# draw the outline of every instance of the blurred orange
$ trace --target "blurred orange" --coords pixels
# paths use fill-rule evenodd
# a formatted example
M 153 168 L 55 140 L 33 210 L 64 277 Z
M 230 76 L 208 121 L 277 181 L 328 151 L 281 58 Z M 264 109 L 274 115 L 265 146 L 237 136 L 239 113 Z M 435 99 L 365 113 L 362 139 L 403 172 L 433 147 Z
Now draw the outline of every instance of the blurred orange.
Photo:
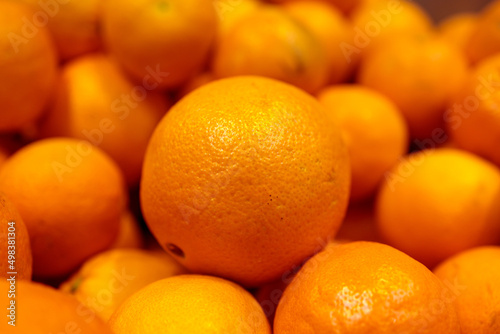
M 359 82 L 382 93 L 395 102 L 407 120 L 411 136 L 419 139 L 436 137 L 440 133 L 444 132 L 443 113 L 448 103 L 454 98 L 465 83 L 467 75 L 467 64 L 465 58 L 456 48 L 440 38 L 431 34 L 415 37 L 393 37 L 372 50 L 362 62 L 358 77 Z
M 329 75 L 327 54 L 321 43 L 314 34 L 305 28 L 279 6 L 260 6 L 256 11 L 238 21 L 233 27 L 219 42 L 216 49 L 213 62 L 213 70 L 216 77 L 221 78 L 243 75 L 258 75 L 280 80 L 292 84 L 309 92 L 315 92 L 327 83 Z
M 465 149 L 481 156 L 491 161 L 500 167 L 500 150 L 498 145 L 500 138 L 500 54 L 486 58 L 479 62 L 470 75 L 466 84 L 459 95 L 454 99 L 449 108 L 444 115 L 448 131 L 453 142 L 459 147 Z
M 346 18 L 334 7 L 322 1 L 300 0 L 286 3 L 284 8 L 291 16 L 297 20 L 315 36 L 326 51 L 330 67 L 330 75 L 328 83 L 333 84 L 343 82 L 349 78 L 358 62 L 358 58 L 351 59 L 347 59 L 344 55 L 340 46 L 343 43 L 352 41 L 353 34 L 350 21 Z
M 100 27 L 101 23 L 101 7 L 102 1 L 98 0 L 72 1 L 71 0 L 61 1 L 19 0 L 33 6 L 32 8 L 39 13 L 43 13 L 48 17 L 47 22 L 47 26 L 51 33 L 61 59 L 66 60 L 89 52 L 98 50 L 101 45 Z
M 468 58 L 472 63 L 476 63 L 484 58 L 495 55 L 496 53 L 500 52 L 500 27 L 498 23 L 500 19 L 500 0 L 495 0 L 479 14 L 478 20 L 465 46 L 465 52 Z
M 474 13 L 461 13 L 450 16 L 446 19 L 441 22 L 438 28 L 438 32 L 441 36 L 459 49 L 465 53 L 467 43 L 468 43 L 470 38 L 478 23 L 478 15 Z
M 114 242 L 110 247 L 110 249 L 129 248 L 134 248 L 139 249 L 145 247 L 145 242 L 141 227 L 131 211 L 127 209 L 122 214 L 120 220 L 119 232 L 117 237 Z
M 28 229 L 33 255 L 33 273 L 36 278 L 54 278 L 66 275 L 73 271 L 88 257 L 109 247 L 118 234 L 120 216 L 126 204 L 126 196 L 122 176 L 118 167 L 104 152 L 82 141 L 62 138 L 37 141 L 21 149 L 11 156 L 0 170 L 0 188 L 16 206 Z
M 459 252 L 472 247 L 500 242 L 500 170 L 492 164 L 470 153 L 455 149 L 436 149 L 420 151 L 409 155 L 390 171 L 377 197 L 376 212 L 378 227 L 383 238 L 391 245 L 403 251 L 417 260 L 430 267 Z
M 169 104 L 165 96 L 151 90 L 151 84 L 154 80 L 143 86 L 133 84 L 113 60 L 103 54 L 90 54 L 78 58 L 65 64 L 63 68 L 59 86 L 56 91 L 53 103 L 50 110 L 40 124 L 40 132 L 43 137 L 64 136 L 86 140 L 90 143 L 100 148 L 110 155 L 121 168 L 129 186 L 136 186 L 139 182 L 141 173 L 143 158 L 149 139 L 154 129 L 161 118 L 168 110 Z
M 160 89 L 175 88 L 182 84 L 201 69 L 205 62 L 216 34 L 217 18 L 213 1 L 201 0 L 183 0 L 161 1 L 144 0 L 134 1 L 108 0 L 103 3 L 103 38 L 105 46 L 118 61 L 138 82 L 142 83 L 152 78 L 156 80 L 155 86 Z
M 397 162 L 399 158 L 407 152 L 409 137 L 407 125 L 399 109 L 386 97 L 374 90 L 358 85 L 340 85 L 324 88 L 318 95 L 318 99 L 326 108 L 330 117 L 337 121 L 343 133 L 344 139 L 350 154 L 351 175 L 352 179 L 350 196 L 352 201 L 364 200 L 373 196 L 386 171 L 390 169 Z
M 49 100 L 56 79 L 57 67 L 56 51 L 52 43 L 49 32 L 44 26 L 38 27 L 33 22 L 36 16 L 31 7 L 15 1 L 0 0 L 0 79 L 0 132 L 12 132 L 21 130 L 34 121 L 41 115 Z

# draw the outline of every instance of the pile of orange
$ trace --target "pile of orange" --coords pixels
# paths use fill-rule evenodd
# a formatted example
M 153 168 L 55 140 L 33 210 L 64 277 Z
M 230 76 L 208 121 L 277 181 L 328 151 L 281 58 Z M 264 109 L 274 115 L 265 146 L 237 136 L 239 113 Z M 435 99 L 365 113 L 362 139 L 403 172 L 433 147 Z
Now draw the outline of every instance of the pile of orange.
M 500 333 L 500 19 L 500 0 L 495 0 L 481 10 L 454 14 L 436 22 L 426 8 L 408 0 L 138 0 L 76 1 L 0 0 L 0 257 L 1 333 L 89 333 L 142 334 L 253 333 L 257 334 L 442 333 Z

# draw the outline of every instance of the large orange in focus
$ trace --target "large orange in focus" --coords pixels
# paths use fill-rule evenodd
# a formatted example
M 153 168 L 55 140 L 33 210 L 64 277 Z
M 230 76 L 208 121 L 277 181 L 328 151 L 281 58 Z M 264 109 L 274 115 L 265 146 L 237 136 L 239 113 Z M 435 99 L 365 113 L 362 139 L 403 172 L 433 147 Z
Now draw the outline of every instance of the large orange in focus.
M 67 59 L 100 49 L 101 45 L 100 27 L 101 21 L 101 9 L 102 1 L 98 0 L 90 0 L 80 1 L 76 0 L 54 1 L 24 0 L 19 0 L 28 4 L 32 5 L 34 10 L 40 13 L 45 13 L 49 18 L 47 22 L 47 26 L 50 31 L 59 54 L 60 58 Z
M 500 246 L 484 246 L 467 250 L 456 255 L 446 260 L 434 269 L 434 273 L 441 279 L 448 284 L 453 284 L 456 289 L 454 297 L 462 329 L 462 334 L 491 333 L 500 333 Z
M 133 187 L 139 183 L 143 159 L 149 138 L 160 119 L 168 111 L 169 103 L 163 95 L 152 90 L 160 84 L 152 76 L 142 85 L 134 85 L 113 60 L 103 54 L 93 54 L 80 57 L 65 64 L 62 70 L 59 86 L 56 90 L 53 104 L 40 125 L 40 129 L 42 137 L 64 136 L 86 140 L 108 153 L 117 163 L 121 168 L 128 184 Z
M 30 280 L 32 275 L 32 254 L 29 239 L 29 235 L 25 224 L 12 202 L 6 197 L 4 193 L 0 192 L 0 258 L 4 260 L 0 262 L 0 277 L 9 278 L 8 272 L 16 272 L 16 279 L 21 279 Z
M 217 277 L 197 275 L 179 275 L 157 281 L 143 288 L 124 301 L 111 318 L 109 323 L 115 334 L 146 334 L 169 333 L 175 334 L 218 333 L 230 333 L 271 334 L 270 328 L 262 308 L 250 293 L 237 284 Z
M 120 217 L 126 202 L 126 196 L 124 184 L 119 168 L 105 153 L 85 142 L 72 139 L 58 138 L 38 141 L 26 146 L 11 156 L 0 171 L 0 188 L 16 206 L 27 227 L 33 254 L 33 274 L 37 279 L 55 278 L 67 275 L 78 267 L 86 258 L 109 247 L 118 234 Z
M 378 227 L 385 240 L 390 244 L 430 267 L 459 252 L 472 247 L 488 244 L 493 244 L 500 241 L 500 170 L 494 165 L 470 153 L 460 150 L 442 148 L 444 149 L 426 150 L 411 154 L 394 166 L 386 176 L 377 198 L 376 213 Z
M 345 141 L 350 153 L 352 179 L 351 188 L 351 199 L 358 201 L 373 197 L 386 171 L 390 169 L 407 150 L 409 137 L 407 125 L 400 111 L 391 100 L 374 90 L 358 85 L 339 85 L 325 88 L 318 95 L 318 99 L 325 107 L 332 119 L 336 119 L 343 132 Z
M 453 101 L 447 111 L 445 112 L 444 117 L 450 137 L 456 144 L 459 147 L 479 155 L 487 159 L 500 166 L 500 149 L 499 149 L 500 137 L 500 55 L 496 55 L 485 59 L 477 64 L 476 68 L 473 70 L 461 92 Z
M 0 282 L 0 291 L 5 292 L 0 295 L 1 304 L 4 308 L 5 306 L 3 320 L 0 324 L 0 332 L 4 334 L 36 334 L 59 333 L 74 333 L 113 334 L 112 330 L 89 309 L 81 304 L 73 297 L 43 284 L 25 281 L 15 281 L 15 326 L 7 324 L 11 319 L 5 316 L 10 314 L 10 310 L 5 310 L 9 307 L 12 300 L 8 297 L 8 293 L 11 287 L 8 281 L 2 279 Z
M 145 0 L 131 1 L 109 0 L 104 2 L 102 16 L 103 38 L 105 46 L 124 68 L 138 81 L 142 82 L 145 77 L 153 75 L 159 80 L 159 88 L 175 88 L 184 82 L 201 69 L 205 62 L 216 33 L 217 19 L 213 0 Z
M 358 75 L 358 82 L 379 91 L 395 102 L 407 120 L 411 136 L 415 138 L 433 138 L 437 132 L 443 132 L 443 113 L 447 105 L 459 92 L 466 80 L 467 74 L 467 63 L 461 52 L 446 41 L 433 35 L 425 35 L 409 37 L 394 37 L 381 43 L 375 48 L 363 59 Z
M 256 10 L 235 23 L 230 31 L 219 39 L 215 52 L 213 62 L 213 71 L 216 77 L 221 78 L 243 75 L 257 75 L 277 79 L 292 84 L 309 92 L 315 92 L 327 83 L 329 76 L 329 63 L 326 50 L 316 35 L 279 6 L 261 6 Z
M 57 63 L 56 52 L 47 28 L 35 26 L 33 22 L 34 13 L 29 6 L 13 1 L 1 0 L 0 5 L 0 105 L 0 132 L 13 131 L 18 131 L 33 122 L 41 115 L 49 100 L 56 79 Z
M 311 334 L 346 333 L 367 334 L 376 333 L 435 334 L 439 333 L 460 334 L 460 328 L 454 303 L 446 300 L 451 292 L 430 270 L 407 255 L 387 245 L 370 242 L 355 242 L 341 245 L 331 244 L 308 261 L 285 290 L 277 309 L 274 324 L 274 334 Z
M 221 80 L 210 83 L 188 95 L 173 107 L 160 123 L 152 137 L 146 154 L 141 185 L 141 200 L 142 210 L 149 227 L 162 246 L 192 271 L 222 276 L 249 286 L 254 286 L 276 279 L 285 271 L 312 253 L 324 239 L 334 236 L 344 215 L 349 194 L 350 178 L 348 156 L 338 127 L 330 121 L 322 107 L 313 97 L 290 85 L 266 78 L 246 76 Z

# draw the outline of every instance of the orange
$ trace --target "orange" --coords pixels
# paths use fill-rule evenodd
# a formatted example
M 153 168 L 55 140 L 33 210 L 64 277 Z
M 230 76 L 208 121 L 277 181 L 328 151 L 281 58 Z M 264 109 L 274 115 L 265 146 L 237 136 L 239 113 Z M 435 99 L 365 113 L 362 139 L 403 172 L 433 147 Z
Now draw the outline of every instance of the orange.
M 469 60 L 473 63 L 475 63 L 483 59 L 496 54 L 500 51 L 500 28 L 497 23 L 500 19 L 500 1 L 496 1 L 492 1 L 479 15 L 478 20 L 465 46 L 465 52 Z
M 458 92 L 466 80 L 467 72 L 467 65 L 462 53 L 447 42 L 433 35 L 422 36 L 416 37 L 395 37 L 382 43 L 368 54 L 363 61 L 358 76 L 358 82 L 380 92 L 395 102 L 407 120 L 411 136 L 419 139 L 434 137 L 437 132 L 443 132 L 443 120 L 442 116 L 447 104 Z
M 100 54 L 93 54 L 80 57 L 73 61 L 66 63 L 62 70 L 60 85 L 56 91 L 53 104 L 40 126 L 43 137 L 62 136 L 83 139 L 99 147 L 111 156 L 121 168 L 129 186 L 136 186 L 140 179 L 143 157 L 150 137 L 158 122 L 168 109 L 169 103 L 163 95 L 151 90 L 159 84 L 153 78 L 141 85 L 135 85 L 124 75 L 119 67 L 107 56 Z
M 373 203 L 369 202 L 363 203 L 353 203 L 351 202 L 349 206 L 344 220 L 335 238 L 335 242 L 364 241 L 369 241 L 380 242 L 381 238 L 377 229 L 374 210 Z
M 141 206 L 146 222 L 160 244 L 188 268 L 195 272 L 217 275 L 248 285 L 255 286 L 276 279 L 285 271 L 312 253 L 320 240 L 332 237 L 337 230 L 344 214 L 348 198 L 350 180 L 348 158 L 339 130 L 328 118 L 322 107 L 313 97 L 290 85 L 267 78 L 247 76 L 221 80 L 210 83 L 193 92 L 177 103 L 161 121 L 152 137 L 146 154 L 141 184 Z
M 354 35 L 351 43 L 341 45 L 344 52 L 348 55 L 352 56 L 357 54 L 364 58 L 373 48 L 385 41 L 395 37 L 405 37 L 418 36 L 432 31 L 432 23 L 430 18 L 424 10 L 415 2 L 403 0 L 394 1 L 392 0 L 365 0 L 358 6 L 353 11 L 351 15 L 352 24 L 354 28 Z
M 272 327 L 274 320 L 276 310 L 282 295 L 289 282 L 288 279 L 283 279 L 265 284 L 257 289 L 254 294 L 255 297 L 261 306 L 268 320 Z M 292 277 L 289 277 L 290 281 L 291 281 Z
M 213 2 L 208 0 L 148 0 L 132 1 L 110 0 L 103 4 L 102 14 L 103 38 L 105 46 L 125 69 L 139 82 L 154 79 L 158 82 L 158 88 L 174 88 L 186 81 L 201 69 L 207 57 L 216 32 L 217 18 Z
M 438 29 L 439 34 L 445 39 L 449 42 L 454 45 L 464 53 L 467 44 L 478 22 L 478 15 L 474 13 L 460 13 L 458 14 L 452 15 L 440 22 Z
M 42 113 L 48 102 L 56 79 L 57 63 L 56 53 L 51 41 L 47 28 L 35 26 L 34 21 L 37 17 L 30 7 L 14 1 L 0 0 L 0 51 L 0 92 L 0 132 L 11 132 L 21 130 L 30 123 L 35 121 Z
M 86 258 L 109 247 L 118 234 L 120 216 L 124 208 L 126 197 L 122 176 L 116 164 L 98 148 L 93 148 L 86 142 L 63 138 L 41 140 L 24 147 L 11 156 L 0 171 L 0 188 L 11 200 L 19 211 L 28 229 L 33 255 L 33 275 L 39 278 L 53 278 L 67 275 L 78 267 Z
M 500 151 L 497 144 L 500 140 L 500 93 L 498 89 L 500 82 L 500 55 L 496 55 L 479 62 L 469 77 L 460 94 L 455 98 L 453 102 L 445 113 L 444 117 L 451 139 L 455 142 L 458 147 L 465 149 L 486 158 L 500 166 Z
M 450 293 L 444 284 L 424 266 L 405 254 L 387 245 L 370 242 L 354 242 L 346 244 L 329 246 L 312 258 L 304 265 L 284 292 L 276 313 L 274 327 L 274 334 L 331 333 L 451 333 L 461 333 L 454 304 L 445 301 L 444 297 Z
M 362 3 L 362 0 L 320 0 L 330 5 L 332 5 L 345 14 L 350 12 Z M 278 3 L 292 3 L 298 0 L 272 0 L 273 2 Z M 300 0 L 298 1 L 302 1 L 304 0 Z
M 257 75 L 277 79 L 292 84 L 309 92 L 315 92 L 326 84 L 329 75 L 327 54 L 318 38 L 280 7 L 267 5 L 260 7 L 255 11 L 236 22 L 230 31 L 220 39 L 215 51 L 213 63 L 213 70 L 216 77 L 221 78 L 242 75 Z
M 270 328 L 263 311 L 251 294 L 235 283 L 216 277 L 196 275 L 182 275 L 163 279 L 151 284 L 134 294 L 123 303 L 113 315 L 109 323 L 115 334 L 125 333 L 130 334 L 183 333 L 240 333 L 271 334 Z
M 377 222 L 380 232 L 389 244 L 401 250 L 430 267 L 447 258 L 468 248 L 500 241 L 500 170 L 492 164 L 467 152 L 455 149 L 436 149 L 422 151 L 409 155 L 397 165 L 386 175 L 386 179 L 378 195 L 376 209 Z
M 262 0 L 240 0 L 236 1 L 220 0 L 214 0 L 213 4 L 217 14 L 218 19 L 217 32 L 217 39 L 219 39 L 231 31 L 235 23 L 237 22 L 246 16 L 256 11 L 262 4 Z
M 101 7 L 101 1 L 97 0 L 75 1 L 50 1 L 28 0 L 20 0 L 23 2 L 30 4 L 40 17 L 47 17 L 47 26 L 51 32 L 60 57 L 65 60 L 71 58 L 99 49 L 101 45 L 100 39 Z
M 5 307 L 3 320 L 0 324 L 0 332 L 4 334 L 36 334 L 59 333 L 81 333 L 112 334 L 111 329 L 90 310 L 81 304 L 73 297 L 56 290 L 51 287 L 37 283 L 25 281 L 16 281 L 13 288 L 8 281 L 1 279 L 0 284 L 2 306 Z M 6 308 L 11 307 L 13 300 L 15 309 L 13 318 L 10 319 L 11 311 Z M 13 289 L 15 296 L 9 297 L 11 289 Z M 7 322 L 13 321 L 12 325 Z
M 357 201 L 369 198 L 373 196 L 386 171 L 391 168 L 408 149 L 409 136 L 406 122 L 400 111 L 391 100 L 374 90 L 358 85 L 340 85 L 328 87 L 318 93 L 318 99 L 325 107 L 332 119 L 336 119 L 343 133 L 350 155 L 352 180 L 351 187 L 351 199 Z
M 313 34 L 314 34 L 326 51 L 330 67 L 330 74 L 329 83 L 333 84 L 342 82 L 349 78 L 353 71 L 358 59 L 351 60 L 346 58 L 339 45 L 352 40 L 352 27 L 350 21 L 344 17 L 342 13 L 334 7 L 324 2 L 320 1 L 299 0 L 284 4 L 284 8 L 291 16 L 297 20 Z
M 485 246 L 467 250 L 456 255 L 448 259 L 435 268 L 434 273 L 445 282 L 450 283 L 456 286 L 455 301 L 462 330 L 462 334 L 489 333 L 500 333 L 500 265 L 500 247 L 496 246 Z
M 124 300 L 147 285 L 163 278 L 186 273 L 186 270 L 167 254 L 162 251 L 150 251 L 135 249 L 116 249 L 100 253 L 86 261 L 82 267 L 65 282 L 61 285 L 60 289 L 75 296 L 81 303 L 93 311 L 106 322 L 110 317 Z
M 30 280 L 32 275 L 32 256 L 28 232 L 23 220 L 11 201 L 0 191 L 0 258 L 4 260 L 0 262 L 0 276 L 4 278 L 8 278 L 12 275 L 21 280 Z
M 139 223 L 134 216 L 129 210 L 125 210 L 121 216 L 118 236 L 110 247 L 111 248 L 142 248 L 145 246 L 145 242 L 141 227 L 140 227 Z

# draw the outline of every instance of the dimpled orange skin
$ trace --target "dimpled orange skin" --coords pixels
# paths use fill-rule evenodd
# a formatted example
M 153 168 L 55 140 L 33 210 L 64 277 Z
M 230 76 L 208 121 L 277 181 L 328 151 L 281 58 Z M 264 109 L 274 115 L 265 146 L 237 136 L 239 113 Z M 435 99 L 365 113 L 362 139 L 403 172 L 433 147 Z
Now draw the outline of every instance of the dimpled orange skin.
M 344 133 L 344 138 L 350 154 L 352 180 L 351 187 L 351 199 L 355 201 L 363 200 L 373 197 L 386 171 L 390 169 L 408 149 L 409 134 L 406 122 L 400 111 L 392 101 L 376 91 L 359 85 L 338 85 L 326 87 L 318 93 L 318 99 L 325 107 L 331 117 L 337 119 L 340 127 Z
M 113 334 L 110 328 L 91 311 L 81 304 L 73 297 L 48 286 L 39 283 L 24 281 L 16 281 L 15 288 L 15 312 L 16 320 L 14 326 L 8 324 L 9 319 L 4 315 L 4 319 L 0 324 L 0 332 L 4 334 L 31 334 L 64 333 L 78 333 Z M 8 298 L 8 292 L 10 287 L 7 281 L 2 279 L 0 282 L 0 291 L 5 292 L 1 294 L 2 307 L 7 308 L 12 299 Z M 9 311 L 5 310 L 5 314 L 7 315 Z
M 500 90 L 498 89 L 500 81 L 500 55 L 496 55 L 485 59 L 478 63 L 470 75 L 465 86 L 461 92 L 450 106 L 444 116 L 449 134 L 451 138 L 456 144 L 459 147 L 479 155 L 491 161 L 500 167 L 500 151 L 498 144 L 500 141 Z
M 113 158 L 122 170 L 128 185 L 135 186 L 139 183 L 144 155 L 150 137 L 160 119 L 167 111 L 170 103 L 163 95 L 132 83 L 117 64 L 112 59 L 102 54 L 96 53 L 83 56 L 64 65 L 62 69 L 60 83 L 54 94 L 53 103 L 40 124 L 40 132 L 43 137 L 65 136 L 89 141 L 103 150 Z M 149 84 L 155 85 L 154 80 L 150 80 Z
M 447 105 L 459 92 L 467 78 L 467 63 L 460 51 L 446 41 L 434 35 L 425 35 L 409 37 L 393 37 L 382 42 L 367 55 L 362 62 L 358 75 L 359 84 L 365 85 L 380 92 L 388 97 L 398 106 L 408 122 L 410 133 L 413 138 L 432 138 L 434 131 L 444 128 L 443 119 L 443 113 Z
M 311 93 L 315 92 L 327 83 L 329 76 L 329 65 L 326 51 L 317 36 L 296 20 L 283 9 L 277 6 L 263 5 L 234 24 L 231 31 L 221 37 L 215 51 L 212 67 L 216 78 L 222 78 L 243 75 L 257 75 L 277 79 L 294 85 Z
M 240 286 L 232 282 L 217 277 L 197 275 L 180 275 L 157 281 L 140 290 L 123 302 L 111 318 L 109 323 L 115 334 L 146 334 L 169 333 L 173 334 L 202 333 L 212 334 L 227 333 L 271 334 L 270 326 L 261 307 L 251 294 Z
M 21 149 L 11 156 L 0 171 L 0 191 L 4 192 L 15 205 L 22 217 L 28 229 L 33 255 L 33 275 L 39 278 L 48 278 L 66 275 L 77 268 L 86 258 L 109 247 L 118 234 L 120 217 L 126 202 L 126 196 L 123 178 L 117 165 L 103 152 L 97 148 L 92 148 L 89 144 L 66 138 L 57 138 L 37 141 Z M 62 166 L 67 166 L 63 173 L 58 170 Z M 69 151 L 75 152 L 68 158 Z
M 48 30 L 44 27 L 39 28 L 36 34 L 32 33 L 26 37 L 23 33 L 24 22 L 19 18 L 25 18 L 29 21 L 33 16 L 33 12 L 30 7 L 13 1 L 0 1 L 0 78 L 0 106 L 0 132 L 20 130 L 28 124 L 35 121 L 42 113 L 49 100 L 56 78 L 57 68 L 57 58 Z
M 456 149 L 443 148 L 413 153 L 395 165 L 387 175 L 376 199 L 376 219 L 379 230 L 387 243 L 401 250 L 430 267 L 459 252 L 475 246 L 496 243 L 500 240 L 500 170 L 494 165 L 468 152 Z
M 0 258 L 4 260 L 0 262 L 0 277 L 9 277 L 8 272 L 17 272 L 16 279 L 30 280 L 32 275 L 32 256 L 28 232 L 23 220 L 11 201 L 6 197 L 4 193 L 0 192 Z
M 348 156 L 339 131 L 316 100 L 299 89 L 272 79 L 248 76 L 225 79 L 210 83 L 190 94 L 174 106 L 160 123 L 152 137 L 146 154 L 141 185 L 141 205 L 147 224 L 161 245 L 168 250 L 170 243 L 181 249 L 185 256 L 174 255 L 183 264 L 194 272 L 223 276 L 251 287 L 276 279 L 285 271 L 311 254 L 322 240 L 334 236 L 345 213 L 350 185 Z
M 449 293 L 443 283 L 424 266 L 403 253 L 387 245 L 370 242 L 354 242 L 340 245 L 331 244 L 307 262 L 284 292 L 276 313 L 274 324 L 274 333 L 279 334 L 368 333 L 403 333 L 407 334 L 420 333 L 437 333 L 459 334 L 460 330 L 456 310 L 452 302 L 446 302 L 444 298 Z
M 215 37 L 217 24 L 217 19 L 213 0 L 141 0 L 132 1 L 110 0 L 104 2 L 102 13 L 103 39 L 105 46 L 118 61 L 133 77 L 140 82 L 152 72 L 148 68 L 161 73 L 159 89 L 174 88 L 186 81 L 203 66 Z
M 445 282 L 449 282 L 455 285 L 459 288 L 456 298 L 456 303 L 458 314 L 462 329 L 462 334 L 489 333 L 500 333 L 500 265 L 500 246 L 485 246 L 467 250 L 452 257 L 446 260 L 434 269 L 434 273 Z

